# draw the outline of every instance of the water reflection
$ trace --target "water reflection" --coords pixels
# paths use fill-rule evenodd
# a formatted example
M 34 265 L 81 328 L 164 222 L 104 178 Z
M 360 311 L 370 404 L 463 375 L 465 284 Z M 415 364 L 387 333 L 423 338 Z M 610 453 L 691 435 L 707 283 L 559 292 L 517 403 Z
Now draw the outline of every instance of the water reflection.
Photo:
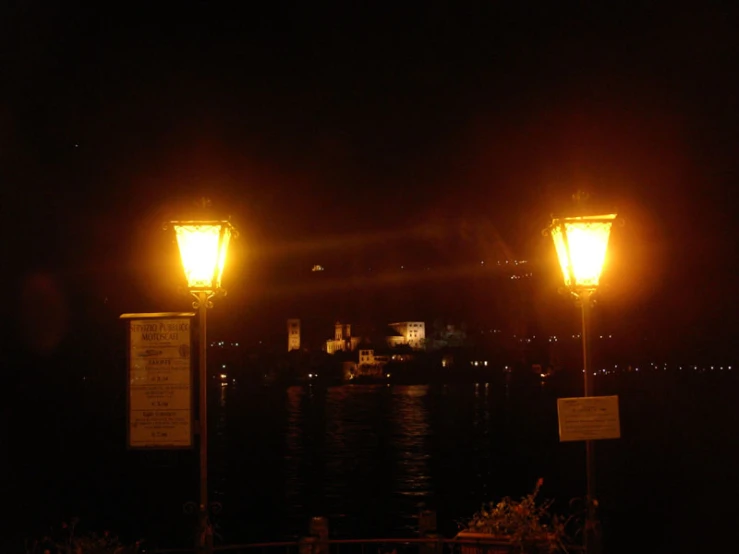
M 417 526 L 415 518 L 420 504 L 429 500 L 432 494 L 428 439 L 431 435 L 426 401 L 428 386 L 421 386 L 350 385 L 330 388 L 323 393 L 300 387 L 289 388 L 287 395 L 287 418 L 285 462 L 285 490 L 290 519 L 297 524 L 319 514 L 328 516 L 332 524 L 332 533 L 342 537 L 375 533 L 378 527 L 399 531 Z
M 399 517 L 405 520 L 400 527 L 412 531 L 417 529 L 416 517 L 421 507 L 431 501 L 433 497 L 432 479 L 429 464 L 430 457 L 429 442 L 432 433 L 429 423 L 428 409 L 424 401 L 428 393 L 428 386 L 399 386 L 392 389 L 392 419 L 393 433 L 391 441 L 396 452 L 394 457 L 395 467 L 394 492 L 401 497 L 396 508 Z
M 326 431 L 325 454 L 326 485 L 324 493 L 327 513 L 337 525 L 349 531 L 365 529 L 362 505 L 373 489 L 367 484 L 378 481 L 377 473 L 382 460 L 382 451 L 386 445 L 382 439 L 386 423 L 383 419 L 386 409 L 386 389 L 381 386 L 347 386 L 330 388 L 326 396 Z M 356 514 L 355 518 L 347 518 L 346 513 Z
M 285 462 L 285 493 L 286 507 L 288 511 L 288 517 L 294 520 L 305 516 L 303 501 L 303 482 L 300 477 L 302 464 L 305 450 L 302 443 L 303 431 L 303 414 L 302 403 L 305 389 L 297 386 L 288 388 L 286 397 L 287 425 L 285 433 L 286 447 L 284 458 Z
M 472 493 L 480 495 L 484 498 L 489 497 L 490 487 L 490 479 L 493 468 L 495 454 L 493 450 L 495 441 L 491 426 L 491 411 L 494 403 L 490 393 L 489 383 L 476 383 L 473 405 L 473 431 L 475 438 L 473 442 L 473 448 L 477 462 L 474 474 L 475 478 L 472 484 Z
M 210 497 L 209 501 L 222 503 L 227 490 L 228 458 L 230 445 L 228 427 L 227 404 L 228 386 L 220 386 L 218 400 L 215 409 L 209 409 L 209 416 L 214 420 L 209 422 L 209 431 L 211 431 L 211 437 L 209 441 L 209 452 L 208 465 Z
M 545 387 L 479 383 L 432 386 L 389 386 L 295 387 L 286 390 L 228 386 L 211 396 L 211 430 L 210 461 L 211 499 L 223 502 L 224 513 L 215 520 L 228 543 L 294 539 L 305 534 L 310 516 L 329 516 L 331 535 L 337 538 L 377 537 L 415 534 L 420 505 L 437 510 L 440 529 L 447 536 L 456 532 L 455 522 L 470 516 L 484 502 L 507 495 L 518 496 L 530 490 L 538 477 L 544 477 L 547 497 L 565 501 L 583 491 L 583 446 L 558 443 L 556 397 L 572 394 L 549 383 Z M 629 485 L 632 493 L 655 484 L 651 473 L 632 486 L 618 471 L 637 447 L 654 457 L 654 475 L 665 470 L 664 459 L 656 456 L 670 434 L 669 419 L 658 415 L 663 408 L 640 390 L 622 392 L 631 399 L 622 403 L 623 441 L 599 445 L 599 473 L 604 497 L 614 506 L 616 494 Z M 175 513 L 188 532 L 192 521 L 179 515 L 180 499 L 196 499 L 196 471 L 197 451 L 185 452 L 155 474 L 147 464 L 147 488 L 164 492 L 166 479 L 173 487 L 160 497 L 176 499 L 151 506 L 152 513 Z M 698 442 L 703 436 L 693 422 L 685 422 L 683 428 L 695 431 L 691 439 Z
M 322 391 L 299 387 L 289 388 L 286 399 L 287 421 L 285 437 L 285 494 L 289 518 L 294 528 L 302 530 L 309 518 L 315 515 L 329 516 L 334 536 L 371 536 L 381 530 L 406 536 L 417 531 L 417 515 L 423 507 L 439 508 L 436 498 L 450 494 L 472 512 L 480 501 L 492 498 L 492 486 L 504 479 L 501 470 L 509 454 L 501 444 L 510 437 L 510 401 L 494 394 L 488 383 L 458 387 L 444 386 L 433 394 L 429 386 L 346 385 Z M 440 480 L 437 474 L 453 476 Z

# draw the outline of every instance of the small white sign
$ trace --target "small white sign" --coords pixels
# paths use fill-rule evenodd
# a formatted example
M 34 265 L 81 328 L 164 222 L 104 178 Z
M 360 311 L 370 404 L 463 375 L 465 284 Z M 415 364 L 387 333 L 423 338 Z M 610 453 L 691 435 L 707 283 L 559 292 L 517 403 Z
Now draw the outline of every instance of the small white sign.
M 591 396 L 593 397 L 569 398 L 561 398 L 557 400 L 559 427 L 560 442 L 573 441 L 609 439 L 620 438 L 620 424 L 618 400 L 618 396 Z

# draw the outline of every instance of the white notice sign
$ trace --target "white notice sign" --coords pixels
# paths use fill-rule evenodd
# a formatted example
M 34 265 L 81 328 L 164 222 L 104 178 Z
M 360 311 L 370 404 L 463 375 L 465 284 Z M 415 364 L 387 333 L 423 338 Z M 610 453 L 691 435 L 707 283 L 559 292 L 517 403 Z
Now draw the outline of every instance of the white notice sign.
M 130 320 L 129 325 L 129 447 L 136 448 L 187 448 L 192 446 L 192 391 L 190 318 L 149 318 Z
M 594 396 L 592 397 L 570 398 L 561 398 L 557 400 L 560 442 L 571 441 L 609 439 L 620 438 L 620 425 L 618 401 L 618 396 Z

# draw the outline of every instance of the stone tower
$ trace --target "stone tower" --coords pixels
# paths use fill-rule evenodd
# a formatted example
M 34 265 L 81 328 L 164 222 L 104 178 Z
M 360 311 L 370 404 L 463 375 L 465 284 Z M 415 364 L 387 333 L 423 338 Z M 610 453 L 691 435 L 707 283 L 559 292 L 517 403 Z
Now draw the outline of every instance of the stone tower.
M 288 319 L 287 322 L 288 344 L 288 352 L 295 350 L 300 350 L 300 319 Z

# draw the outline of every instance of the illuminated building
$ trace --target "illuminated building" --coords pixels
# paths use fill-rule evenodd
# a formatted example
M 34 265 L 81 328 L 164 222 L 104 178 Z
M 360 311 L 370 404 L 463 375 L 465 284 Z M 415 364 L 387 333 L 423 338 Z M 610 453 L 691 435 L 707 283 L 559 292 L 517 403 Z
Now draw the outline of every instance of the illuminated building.
M 375 355 L 374 349 L 359 349 L 359 361 L 350 373 L 348 377 L 350 379 L 357 377 L 385 377 L 384 367 L 390 360 L 390 356 Z
M 384 340 L 387 346 L 391 348 L 402 345 L 406 345 L 414 349 L 420 349 L 424 348 L 425 340 L 425 322 L 396 322 L 388 325 L 393 334 L 385 336 Z M 351 335 L 351 325 L 338 322 L 335 325 L 335 331 L 334 338 L 326 341 L 325 346 L 326 353 L 333 354 L 339 351 L 355 351 L 361 341 L 361 337 L 355 337 Z
M 336 322 L 334 339 L 326 340 L 325 349 L 328 354 L 334 354 L 339 351 L 354 351 L 360 342 L 360 338 L 351 336 L 351 324 L 343 324 L 340 322 Z
M 359 351 L 359 365 L 375 365 L 375 359 L 374 350 L 370 349 L 364 349 Z
M 387 344 L 391 347 L 402 345 L 407 345 L 414 349 L 419 349 L 423 348 L 425 340 L 425 322 L 398 322 L 389 324 L 390 328 L 397 332 L 398 335 L 386 337 Z
M 288 352 L 295 350 L 300 350 L 300 319 L 288 319 L 287 322 L 288 344 Z

